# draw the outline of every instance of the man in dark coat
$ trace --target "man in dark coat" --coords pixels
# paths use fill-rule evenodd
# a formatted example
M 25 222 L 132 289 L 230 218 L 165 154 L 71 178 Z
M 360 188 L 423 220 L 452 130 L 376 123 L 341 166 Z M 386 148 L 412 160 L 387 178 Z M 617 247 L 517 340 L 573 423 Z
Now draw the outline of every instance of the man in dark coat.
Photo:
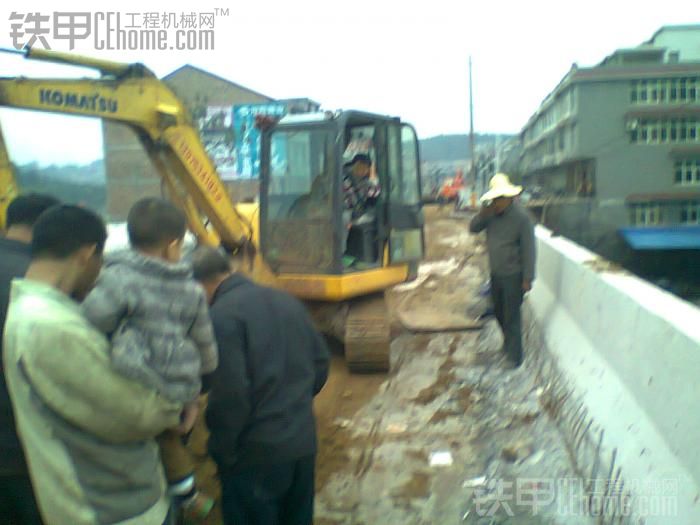
M 329 353 L 324 339 L 316 330 L 304 306 L 295 298 L 281 291 L 257 285 L 241 274 L 232 272 L 227 257 L 212 248 L 200 248 L 193 255 L 194 277 L 202 283 L 210 300 L 210 311 L 219 350 L 219 368 L 205 380 L 210 388 L 206 419 L 210 431 L 209 452 L 217 464 L 222 488 L 222 513 L 226 525 L 312 525 L 313 516 L 315 458 L 317 447 L 313 399 L 326 382 L 329 364 Z
M 16 427 L 2 366 L 2 342 L 9 298 L 11 281 L 15 278 L 24 276 L 30 262 L 30 248 L 33 226 L 41 213 L 60 202 L 56 199 L 47 195 L 27 194 L 14 199 L 7 208 L 5 237 L 0 236 L 0 525 L 16 523 L 32 525 L 41 523 L 35 501 L 23 452 L 16 434 Z
M 504 351 L 507 357 L 515 367 L 519 367 L 523 359 L 521 328 L 521 307 L 524 294 L 530 291 L 535 277 L 536 248 L 533 224 L 527 212 L 514 198 L 521 193 L 522 187 L 512 185 L 507 175 L 498 173 L 491 179 L 489 191 L 481 198 L 483 209 L 471 220 L 470 231 L 474 233 L 486 230 L 491 279 L 491 291 L 495 314 L 504 336 Z

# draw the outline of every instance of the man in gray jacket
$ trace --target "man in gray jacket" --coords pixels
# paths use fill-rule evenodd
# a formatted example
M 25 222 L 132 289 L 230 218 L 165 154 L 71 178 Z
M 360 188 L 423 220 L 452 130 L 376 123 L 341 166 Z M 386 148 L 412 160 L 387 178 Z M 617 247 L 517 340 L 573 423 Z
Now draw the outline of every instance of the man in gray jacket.
M 512 185 L 507 175 L 498 173 L 491 179 L 489 191 L 481 198 L 483 206 L 480 212 L 471 220 L 470 231 L 476 233 L 486 230 L 491 277 L 491 290 L 495 314 L 504 336 L 504 353 L 516 368 L 521 365 L 523 358 L 521 331 L 521 315 L 520 311 L 524 293 L 530 292 L 535 276 L 535 263 L 536 255 L 533 223 L 524 208 L 513 199 L 523 191 L 521 187 Z

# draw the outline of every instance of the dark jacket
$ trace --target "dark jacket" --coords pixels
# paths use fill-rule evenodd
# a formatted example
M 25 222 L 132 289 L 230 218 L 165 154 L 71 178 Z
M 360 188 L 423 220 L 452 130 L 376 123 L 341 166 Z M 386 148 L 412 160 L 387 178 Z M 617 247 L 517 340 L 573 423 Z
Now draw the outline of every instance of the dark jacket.
M 473 218 L 470 225 L 470 231 L 476 233 L 486 230 L 487 236 L 487 243 L 491 274 L 498 277 L 504 277 L 522 274 L 524 280 L 533 282 L 535 278 L 536 247 L 533 223 L 527 211 L 518 202 L 514 202 L 500 215 L 485 216 L 481 213 Z
M 282 463 L 315 454 L 317 445 L 313 405 L 313 398 L 325 384 L 328 375 L 329 353 L 323 337 L 316 331 L 305 308 L 298 300 L 284 292 L 260 286 L 240 275 L 234 274 L 226 279 L 216 291 L 210 311 L 219 350 L 219 368 L 206 379 L 211 388 L 206 416 L 206 421 L 210 432 L 209 451 L 220 467 L 234 471 L 256 465 Z
M 0 372 L 0 475 L 28 474 L 21 446 L 16 434 L 16 428 L 11 404 L 4 374 Z M 0 238 L 0 371 L 5 371 L 2 362 L 2 339 L 9 300 L 11 280 L 17 277 L 23 277 L 30 263 L 30 245 L 17 241 Z

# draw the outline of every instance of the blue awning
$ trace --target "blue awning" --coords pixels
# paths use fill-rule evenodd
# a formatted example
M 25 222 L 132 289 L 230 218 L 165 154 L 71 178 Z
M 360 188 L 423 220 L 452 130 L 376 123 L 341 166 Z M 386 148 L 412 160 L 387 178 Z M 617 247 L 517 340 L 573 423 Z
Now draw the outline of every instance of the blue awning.
M 693 249 L 700 249 L 700 226 L 692 226 L 678 225 L 680 226 L 658 227 L 639 227 L 621 228 L 619 231 L 629 245 L 636 250 L 670 250 Z

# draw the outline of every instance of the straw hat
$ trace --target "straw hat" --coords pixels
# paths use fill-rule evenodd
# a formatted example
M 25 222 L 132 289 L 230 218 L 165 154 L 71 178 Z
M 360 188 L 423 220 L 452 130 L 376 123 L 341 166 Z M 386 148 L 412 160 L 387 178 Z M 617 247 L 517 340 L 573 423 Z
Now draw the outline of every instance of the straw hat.
M 523 188 L 512 184 L 507 174 L 497 173 L 491 179 L 489 183 L 489 189 L 480 199 L 481 202 L 490 201 L 500 197 L 514 197 L 520 194 Z

